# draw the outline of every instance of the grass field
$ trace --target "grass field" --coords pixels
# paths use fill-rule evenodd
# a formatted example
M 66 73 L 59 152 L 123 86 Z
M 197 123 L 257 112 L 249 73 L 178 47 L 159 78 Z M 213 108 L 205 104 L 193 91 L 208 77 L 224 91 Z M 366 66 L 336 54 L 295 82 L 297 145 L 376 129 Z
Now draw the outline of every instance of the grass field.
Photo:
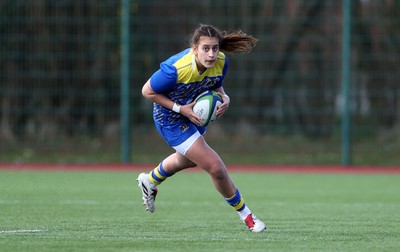
M 162 185 L 156 203 L 157 211 L 153 214 L 146 212 L 141 204 L 141 196 L 135 181 L 137 171 L 18 171 L 2 170 L 0 176 L 0 251 L 230 251 L 400 251 L 400 175 L 378 174 L 328 174 L 232 173 L 233 178 L 249 206 L 259 218 L 265 221 L 268 227 L 266 233 L 252 234 L 239 220 L 237 215 L 216 192 L 206 174 L 194 172 L 184 172 L 170 178 Z

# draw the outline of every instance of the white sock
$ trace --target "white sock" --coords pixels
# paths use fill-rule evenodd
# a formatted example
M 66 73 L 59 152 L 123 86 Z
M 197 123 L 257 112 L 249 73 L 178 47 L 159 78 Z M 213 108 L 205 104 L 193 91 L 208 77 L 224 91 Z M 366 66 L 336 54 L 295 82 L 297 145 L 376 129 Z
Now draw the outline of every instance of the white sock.
M 242 211 L 238 211 L 238 213 L 240 217 L 240 218 L 243 222 L 244 220 L 248 215 L 252 213 L 248 207 L 246 205 L 245 207 Z

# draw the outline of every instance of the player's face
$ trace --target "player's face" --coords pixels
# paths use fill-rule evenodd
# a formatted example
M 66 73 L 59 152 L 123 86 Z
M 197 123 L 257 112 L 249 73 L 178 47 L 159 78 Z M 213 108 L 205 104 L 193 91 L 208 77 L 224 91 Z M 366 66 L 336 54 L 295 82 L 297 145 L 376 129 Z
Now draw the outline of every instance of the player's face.
M 193 51 L 196 57 L 197 69 L 198 67 L 199 72 L 202 72 L 209 68 L 213 67 L 215 65 L 219 51 L 219 42 L 218 38 L 214 37 L 209 37 L 204 36 L 200 37 L 199 42 L 197 46 L 193 48 Z

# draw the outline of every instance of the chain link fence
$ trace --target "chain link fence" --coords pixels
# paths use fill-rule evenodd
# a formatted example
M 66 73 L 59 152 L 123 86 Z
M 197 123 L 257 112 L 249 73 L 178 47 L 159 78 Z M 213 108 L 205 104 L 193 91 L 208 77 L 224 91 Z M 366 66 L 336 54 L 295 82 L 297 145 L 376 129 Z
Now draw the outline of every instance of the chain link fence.
M 240 29 L 260 40 L 257 46 L 250 54 L 230 56 L 230 67 L 224 86 L 231 99 L 231 108 L 221 120 L 209 127 L 209 139 L 223 155 L 237 157 L 231 162 L 294 163 L 340 164 L 342 99 L 341 89 L 342 1 L 330 0 L 302 1 L 298 0 L 198 1 L 184 1 L 130 0 L 130 113 L 132 140 L 133 147 L 132 156 L 134 161 L 145 162 L 152 160 L 140 159 L 150 153 L 171 151 L 160 147 L 163 143 L 154 130 L 151 114 L 151 104 L 141 97 L 141 87 L 164 59 L 189 46 L 190 35 L 199 23 L 208 23 L 228 31 Z M 109 153 L 119 152 L 120 106 L 121 1 L 98 1 L 86 0 L 30 1 L 0 1 L 0 162 L 48 161 L 45 157 L 57 152 L 56 162 L 117 162 L 119 157 Z M 353 164 L 395 165 L 399 163 L 400 139 L 399 135 L 400 97 L 400 5 L 400 1 L 352 0 L 350 102 Z M 93 158 L 73 159 L 74 154 Z

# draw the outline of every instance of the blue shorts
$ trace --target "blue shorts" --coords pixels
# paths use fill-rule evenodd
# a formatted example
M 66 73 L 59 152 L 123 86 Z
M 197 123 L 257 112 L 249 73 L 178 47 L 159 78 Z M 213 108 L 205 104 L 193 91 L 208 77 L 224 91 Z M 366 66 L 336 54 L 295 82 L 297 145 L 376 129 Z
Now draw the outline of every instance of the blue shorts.
M 184 155 L 194 142 L 199 137 L 205 133 L 207 127 L 201 126 L 197 126 L 190 122 L 181 122 L 183 123 L 176 124 L 172 126 L 168 125 L 169 126 L 162 126 L 157 123 L 155 123 L 157 129 L 161 136 L 165 139 L 167 143 L 177 151 L 183 155 Z

